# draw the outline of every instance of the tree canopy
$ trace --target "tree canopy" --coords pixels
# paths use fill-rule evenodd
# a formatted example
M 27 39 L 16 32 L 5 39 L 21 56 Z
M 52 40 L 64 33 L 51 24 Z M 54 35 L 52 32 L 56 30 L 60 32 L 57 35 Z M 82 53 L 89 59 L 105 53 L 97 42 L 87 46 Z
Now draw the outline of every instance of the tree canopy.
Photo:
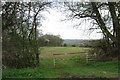
M 61 46 L 61 45 L 63 41 L 58 34 L 58 36 L 57 36 L 49 34 L 45 34 L 47 35 L 44 35 L 38 38 L 38 42 L 39 46 Z
M 2 36 L 3 46 L 2 44 L 3 52 L 3 65 L 5 65 L 13 68 L 17 68 L 30 67 L 37 66 L 39 64 L 39 60 L 38 43 L 38 36 L 37 27 L 39 26 L 41 17 L 40 17 L 41 15 L 39 14 L 43 9 L 44 11 L 45 5 L 51 4 L 47 2 L 31 2 L 27 3 L 17 2 L 6 2 L 2 4 Z

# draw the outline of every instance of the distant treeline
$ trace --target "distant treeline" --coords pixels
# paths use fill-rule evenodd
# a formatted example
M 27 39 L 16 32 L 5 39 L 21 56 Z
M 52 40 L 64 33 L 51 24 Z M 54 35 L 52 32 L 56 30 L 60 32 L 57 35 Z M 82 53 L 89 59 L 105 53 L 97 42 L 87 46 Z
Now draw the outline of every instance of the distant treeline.
M 63 42 L 62 37 L 61 39 L 59 35 L 45 34 L 47 35 L 42 35 L 42 36 L 38 38 L 38 43 L 39 47 L 48 46 L 61 46 L 62 42 Z
M 66 39 L 64 40 L 62 45 L 65 46 L 80 47 L 94 47 L 96 46 L 92 43 L 98 40 L 82 40 L 78 39 L 80 40 L 76 39 L 78 40 L 74 39 Z

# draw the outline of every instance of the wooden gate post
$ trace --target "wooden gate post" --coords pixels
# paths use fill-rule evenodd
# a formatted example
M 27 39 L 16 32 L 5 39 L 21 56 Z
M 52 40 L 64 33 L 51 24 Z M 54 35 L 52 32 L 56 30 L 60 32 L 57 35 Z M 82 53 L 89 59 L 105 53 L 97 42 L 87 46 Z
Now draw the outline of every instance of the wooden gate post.
M 89 52 L 86 56 L 86 62 L 89 63 L 89 62 L 93 61 L 93 59 L 94 55 L 90 53 Z
M 53 62 L 54 67 L 55 67 L 56 61 L 55 62 L 56 59 L 54 57 Z

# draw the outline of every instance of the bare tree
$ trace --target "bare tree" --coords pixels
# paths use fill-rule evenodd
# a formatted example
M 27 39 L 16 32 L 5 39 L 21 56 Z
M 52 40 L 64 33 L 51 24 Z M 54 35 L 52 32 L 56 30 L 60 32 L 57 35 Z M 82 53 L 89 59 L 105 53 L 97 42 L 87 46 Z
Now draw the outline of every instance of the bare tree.
M 120 52 L 119 47 L 120 49 L 120 40 L 119 42 L 120 38 L 120 18 L 119 20 L 120 10 L 119 12 L 120 8 L 120 2 L 107 2 L 101 3 L 103 2 L 99 3 L 101 2 L 85 2 L 81 3 L 80 2 L 76 3 L 67 3 L 69 7 L 69 9 L 72 13 L 70 17 L 75 18 L 79 18 L 77 19 L 84 18 L 88 18 L 95 21 L 95 23 L 93 23 L 98 25 L 98 27 L 96 27 L 101 29 L 103 34 L 107 40 L 108 43 L 109 41 L 113 43 L 114 45 L 113 47 L 112 45 L 112 49 L 114 46 L 116 50 L 115 52 L 117 52 L 113 54 L 117 56 L 118 56 L 118 55 Z

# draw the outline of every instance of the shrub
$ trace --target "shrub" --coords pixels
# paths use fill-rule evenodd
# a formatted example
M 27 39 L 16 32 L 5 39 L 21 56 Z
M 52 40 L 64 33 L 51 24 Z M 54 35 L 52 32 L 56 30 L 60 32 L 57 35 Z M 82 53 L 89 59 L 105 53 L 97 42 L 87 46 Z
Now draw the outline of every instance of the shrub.
M 2 57 L 3 65 L 10 68 L 20 68 L 31 67 L 35 66 L 35 53 L 34 55 L 35 51 L 34 53 L 35 50 L 33 49 L 33 45 L 30 44 L 29 40 L 25 39 L 23 42 L 23 39 L 17 35 L 11 36 L 10 36 L 6 38 L 4 34 L 3 39 L 3 44 L 2 49 L 3 47 L 3 53 Z M 32 42 L 31 42 L 31 43 L 35 44 Z
M 104 61 L 111 60 L 113 56 L 113 52 L 112 51 L 113 49 L 111 43 L 108 42 L 104 39 L 99 40 L 93 41 L 94 50 L 96 54 L 96 60 L 99 61 Z
M 75 43 L 73 46 L 72 44 L 72 47 L 76 47 Z
M 67 44 L 65 43 L 62 45 L 65 47 L 67 47 Z

